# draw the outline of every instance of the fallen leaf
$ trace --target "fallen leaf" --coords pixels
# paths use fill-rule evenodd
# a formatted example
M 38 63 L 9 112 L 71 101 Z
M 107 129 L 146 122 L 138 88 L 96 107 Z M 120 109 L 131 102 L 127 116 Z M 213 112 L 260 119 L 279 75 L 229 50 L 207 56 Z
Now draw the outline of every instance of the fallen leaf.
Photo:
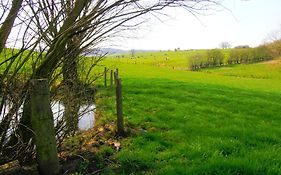
M 115 147 L 118 152 L 119 150 L 121 145 L 120 142 L 114 142 L 114 147 Z

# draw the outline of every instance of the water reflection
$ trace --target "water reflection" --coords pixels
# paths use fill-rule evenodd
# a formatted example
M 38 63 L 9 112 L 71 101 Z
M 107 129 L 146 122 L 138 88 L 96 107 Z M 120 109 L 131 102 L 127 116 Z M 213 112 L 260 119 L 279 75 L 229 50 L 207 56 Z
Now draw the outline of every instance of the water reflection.
M 94 104 L 91 104 L 87 105 L 82 105 L 79 110 L 79 116 L 80 116 L 78 124 L 78 129 L 82 131 L 83 131 L 91 129 L 94 125 L 95 120 L 94 115 L 95 110 L 96 106 Z M 64 104 L 58 101 L 55 101 L 51 103 L 51 107 L 53 114 L 54 120 L 54 124 L 55 126 L 58 122 L 58 121 L 62 119 L 64 112 L 65 109 Z M 0 122 L 3 118 L 3 116 L 7 115 L 12 106 L 8 101 L 4 106 L 1 112 L 0 118 Z M 16 115 L 16 118 L 18 118 L 18 116 L 21 116 L 22 110 L 22 105 Z
M 94 104 L 91 104 L 87 105 L 82 105 L 79 110 L 79 116 L 78 129 L 82 131 L 88 130 L 92 128 L 94 125 L 94 114 L 96 106 Z M 56 101 L 51 104 L 51 106 L 54 118 L 55 126 L 59 120 L 63 117 L 63 114 L 65 109 L 64 104 L 58 101 Z
M 79 130 L 83 130 L 82 131 L 90 129 L 94 126 L 94 121 L 95 121 L 94 119 L 95 105 L 89 105 L 85 106 L 85 105 L 80 107 L 79 113 L 81 112 L 83 113 L 79 120 L 78 125 Z

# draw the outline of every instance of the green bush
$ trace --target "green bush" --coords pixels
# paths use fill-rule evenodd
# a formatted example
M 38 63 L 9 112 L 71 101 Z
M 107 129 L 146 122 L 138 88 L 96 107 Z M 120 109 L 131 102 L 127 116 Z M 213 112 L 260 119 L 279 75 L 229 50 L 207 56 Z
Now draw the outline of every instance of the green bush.
M 211 49 L 213 50 L 208 50 L 207 53 L 208 63 L 209 67 L 215 67 L 223 65 L 224 56 L 222 52 L 220 51 L 222 50 L 216 49 Z

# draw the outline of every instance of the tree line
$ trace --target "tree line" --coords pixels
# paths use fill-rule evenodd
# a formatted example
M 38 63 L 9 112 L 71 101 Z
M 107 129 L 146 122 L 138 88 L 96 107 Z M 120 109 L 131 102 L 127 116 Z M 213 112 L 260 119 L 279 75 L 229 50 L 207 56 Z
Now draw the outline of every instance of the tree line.
M 253 63 L 270 60 L 274 58 L 273 54 L 272 53 L 267 46 L 258 46 L 260 47 L 252 48 L 235 48 L 226 50 L 224 49 L 214 49 L 208 50 L 205 52 L 198 53 L 193 55 L 188 58 L 188 69 L 191 70 L 196 70 L 204 68 L 218 67 L 227 65 L 240 64 L 248 64 Z

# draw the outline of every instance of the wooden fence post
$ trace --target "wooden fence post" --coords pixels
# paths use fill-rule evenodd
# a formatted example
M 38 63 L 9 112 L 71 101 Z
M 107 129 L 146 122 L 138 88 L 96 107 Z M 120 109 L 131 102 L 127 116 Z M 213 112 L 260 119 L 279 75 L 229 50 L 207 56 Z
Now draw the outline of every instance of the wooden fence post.
M 113 70 L 111 70 L 110 73 L 110 89 L 114 88 L 113 87 Z
M 105 66 L 104 71 L 104 86 L 107 87 L 107 68 Z
M 121 80 L 117 75 L 116 84 L 116 102 L 117 118 L 117 134 L 120 136 L 124 136 L 125 132 L 124 131 L 124 122 L 123 118 L 122 103 L 122 85 Z
M 58 159 L 56 143 L 55 136 L 54 122 L 53 115 L 51 110 L 50 101 L 50 97 L 48 85 L 48 81 L 45 79 L 34 79 L 30 81 L 29 87 L 30 91 L 31 113 L 31 121 L 32 129 L 34 133 L 33 137 L 35 141 L 36 146 L 37 156 L 38 168 L 40 175 L 55 175 L 59 174 L 60 169 L 59 164 L 59 159 Z
M 116 83 L 118 76 L 119 78 L 119 76 L 118 67 L 114 73 L 114 81 L 115 85 L 118 83 Z
M 117 75 L 115 71 L 114 74 L 114 83 L 116 86 Z

